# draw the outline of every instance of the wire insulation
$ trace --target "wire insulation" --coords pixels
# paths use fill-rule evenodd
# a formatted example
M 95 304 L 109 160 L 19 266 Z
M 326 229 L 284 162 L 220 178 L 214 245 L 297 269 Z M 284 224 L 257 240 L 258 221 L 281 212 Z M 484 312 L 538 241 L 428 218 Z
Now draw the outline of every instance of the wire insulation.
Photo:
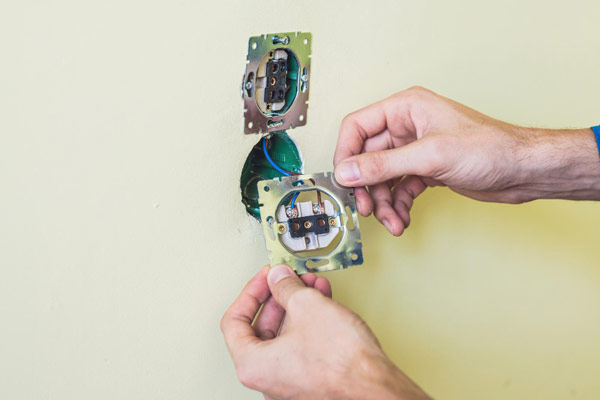
M 293 208 L 295 207 L 295 204 L 298 197 L 300 193 L 301 192 L 295 192 L 295 193 L 292 199 L 290 206 Z
M 292 176 L 292 174 L 278 166 L 272 159 L 268 153 L 267 148 L 267 139 L 263 137 L 262 145 L 263 151 L 265 156 L 267 160 L 271 165 L 272 167 L 282 174 L 286 176 Z
M 267 149 L 267 139 L 265 136 L 262 141 L 262 146 L 264 154 L 267 160 L 273 168 L 285 176 L 300 175 L 293 172 L 289 172 L 278 166 L 270 156 Z M 290 205 L 293 209 L 295 206 L 295 204 L 300 192 L 295 192 Z M 303 181 L 298 181 L 299 184 L 303 184 Z

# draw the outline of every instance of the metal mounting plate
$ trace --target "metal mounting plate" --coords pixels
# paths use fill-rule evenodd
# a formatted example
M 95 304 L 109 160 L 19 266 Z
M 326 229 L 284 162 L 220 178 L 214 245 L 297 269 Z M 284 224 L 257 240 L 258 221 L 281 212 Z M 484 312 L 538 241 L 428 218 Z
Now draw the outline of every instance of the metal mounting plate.
M 305 125 L 307 121 L 307 114 L 309 91 L 310 69 L 310 60 L 312 37 L 311 33 L 295 32 L 268 34 L 249 38 L 247 62 L 242 84 L 242 94 L 244 106 L 244 134 L 265 133 L 289 129 Z M 259 76 L 259 67 L 264 64 L 264 56 L 279 49 L 293 52 L 298 64 L 296 80 L 295 97 L 287 111 L 280 113 L 276 112 L 266 113 L 258 107 L 256 90 Z
M 340 185 L 335 181 L 334 173 L 325 173 L 311 174 L 277 178 L 258 182 L 258 187 L 260 210 L 266 245 L 271 265 L 281 263 L 289 265 L 299 274 L 310 272 L 320 272 L 340 269 L 363 264 L 362 245 L 357 212 L 355 203 L 354 190 Z M 277 211 L 284 199 L 288 198 L 293 192 L 311 191 L 318 190 L 327 195 L 336 203 L 338 209 L 335 221 L 341 232 L 341 239 L 328 254 L 314 255 L 310 252 L 294 253 L 287 249 L 280 240 L 280 222 L 277 218 Z M 307 182 L 312 181 L 315 185 L 298 185 L 299 181 Z

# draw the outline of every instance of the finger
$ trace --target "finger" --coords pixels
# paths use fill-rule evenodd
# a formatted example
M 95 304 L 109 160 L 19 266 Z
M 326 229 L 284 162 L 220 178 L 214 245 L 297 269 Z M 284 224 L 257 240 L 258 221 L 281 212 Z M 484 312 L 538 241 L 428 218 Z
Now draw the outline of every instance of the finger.
M 313 273 L 306 273 L 304 274 L 299 276 L 300 278 L 307 287 L 314 287 L 315 281 L 317 280 L 317 276 Z
M 284 317 L 285 313 L 282 307 L 276 302 L 275 298 L 271 296 L 264 304 L 260 313 L 254 323 L 254 328 L 256 335 L 262 340 L 268 340 L 276 337 Z
M 359 154 L 363 149 L 365 141 L 382 133 L 387 129 L 393 138 L 406 138 L 407 142 L 416 139 L 418 129 L 413 122 L 410 112 L 411 106 L 418 103 L 423 98 L 424 92 L 432 93 L 420 88 L 411 88 L 352 113 L 346 116 L 342 122 L 334 157 L 334 165 L 336 166 L 342 161 L 349 157 Z
M 372 199 L 370 195 L 364 187 L 356 187 L 355 190 L 355 194 L 356 206 L 358 211 L 362 216 L 367 217 L 373 212 L 374 204 Z
M 428 187 L 421 178 L 413 175 L 410 175 L 401 180 L 399 183 L 394 186 L 392 193 L 392 199 L 393 197 L 392 206 L 396 212 L 404 222 L 404 230 L 410 225 L 410 212 L 415 198 L 421 194 Z
M 364 141 L 363 148 L 361 152 L 368 152 L 384 150 L 391 149 L 395 147 L 389 129 L 385 128 L 381 133 L 374 136 L 368 138 Z
M 254 328 L 258 337 L 263 340 L 273 339 L 277 334 L 282 324 L 285 313 L 284 309 L 276 302 L 275 298 L 271 296 L 265 303 L 260 313 L 254 323 Z M 307 287 L 313 287 L 318 278 L 314 273 L 307 273 L 300 276 L 300 278 Z
M 334 166 L 343 160 L 353 155 L 359 154 L 363 149 L 364 142 L 370 137 L 372 137 L 384 131 L 387 124 L 385 111 L 382 105 L 383 101 L 380 101 L 348 115 L 343 120 L 341 124 L 336 149 L 334 156 Z
M 406 175 L 414 175 L 429 176 L 433 168 L 435 152 L 431 151 L 431 140 L 423 139 L 397 148 L 360 154 L 344 160 L 335 167 L 335 177 L 340 184 L 354 187 L 372 185 L 388 181 Z
M 301 278 L 306 277 L 304 276 L 311 275 L 315 277 L 313 283 L 315 289 L 319 290 L 323 295 L 329 298 L 332 298 L 332 289 L 330 283 L 327 278 L 321 277 L 317 277 L 313 273 L 301 275 Z M 284 313 L 284 316 L 279 333 L 280 335 L 284 333 L 286 329 L 286 319 Z M 312 287 L 312 285 L 306 285 Z
M 266 301 L 269 296 L 269 289 L 267 281 L 268 267 L 263 267 L 247 284 L 243 289 L 238 297 L 229 308 L 224 315 L 221 321 L 221 328 L 225 338 L 227 345 L 234 360 L 243 355 L 249 345 L 259 341 L 251 324 L 262 303 Z
M 315 282 L 314 284 L 314 288 L 318 290 L 325 296 L 329 298 L 332 298 L 332 290 L 331 285 L 328 279 L 323 277 L 318 277 Z
M 391 138 L 389 130 L 386 129 L 380 134 L 376 136 L 368 138 L 365 142 L 363 148 L 363 152 L 377 151 L 386 149 L 393 148 L 394 144 Z M 373 212 L 374 206 L 373 200 L 366 188 L 360 187 L 355 189 L 355 196 L 357 210 L 361 216 L 368 217 Z
M 393 136 L 389 129 L 385 129 L 384 131 L 377 135 L 366 139 L 363 145 L 362 153 L 392 149 L 406 145 L 416 140 L 416 137 L 405 137 L 407 136 L 397 137 Z
M 307 289 L 304 283 L 288 265 L 280 264 L 272 267 L 269 271 L 267 278 L 268 284 L 273 297 L 274 297 L 279 305 L 285 309 L 287 309 L 288 304 L 291 297 L 300 290 Z
M 404 222 L 397 213 L 392 204 L 392 194 L 390 188 L 387 183 L 381 183 L 370 187 L 371 196 L 373 197 L 375 208 L 374 215 L 386 228 L 392 235 L 397 236 L 401 235 L 404 230 Z

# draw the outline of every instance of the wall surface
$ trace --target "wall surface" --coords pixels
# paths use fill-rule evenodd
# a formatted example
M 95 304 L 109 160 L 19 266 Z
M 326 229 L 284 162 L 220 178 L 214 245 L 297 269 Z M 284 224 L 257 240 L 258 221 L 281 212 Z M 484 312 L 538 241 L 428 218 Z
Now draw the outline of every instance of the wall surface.
M 246 155 L 258 137 L 242 135 L 240 86 L 248 37 L 259 33 L 298 30 L 313 32 L 313 70 L 308 126 L 291 132 L 304 153 L 307 173 L 331 170 L 338 125 L 345 114 L 409 86 L 420 84 L 500 119 L 520 124 L 550 127 L 584 127 L 600 122 L 600 5 L 599 1 L 407 1 L 154 1 L 2 1 L 0 13 L 0 399 L 257 399 L 261 397 L 238 384 L 218 326 L 220 316 L 248 278 L 267 262 L 260 226 L 244 214 L 237 181 Z M 370 324 L 393 360 L 435 397 L 446 399 L 599 399 L 600 321 L 600 203 L 544 201 L 517 206 L 477 203 L 439 187 L 428 191 L 415 204 L 410 229 L 400 238 L 392 238 L 373 219 L 361 219 L 366 263 L 361 267 L 329 274 L 336 299 L 359 313 Z

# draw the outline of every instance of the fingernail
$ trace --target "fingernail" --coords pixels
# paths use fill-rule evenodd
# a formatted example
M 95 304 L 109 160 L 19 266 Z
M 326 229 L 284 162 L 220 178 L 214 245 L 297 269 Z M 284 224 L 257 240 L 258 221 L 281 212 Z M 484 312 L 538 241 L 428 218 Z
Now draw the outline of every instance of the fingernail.
M 290 276 L 294 274 L 291 268 L 283 264 L 279 264 L 271 268 L 267 276 L 267 280 L 270 286 L 274 285 L 282 279 Z
M 343 182 L 354 182 L 358 181 L 360 177 L 360 173 L 356 161 L 346 161 L 348 162 L 343 162 L 338 165 L 335 169 L 336 176 Z
M 392 227 L 388 220 L 387 219 L 383 219 L 382 222 L 383 224 L 390 233 L 392 233 Z

